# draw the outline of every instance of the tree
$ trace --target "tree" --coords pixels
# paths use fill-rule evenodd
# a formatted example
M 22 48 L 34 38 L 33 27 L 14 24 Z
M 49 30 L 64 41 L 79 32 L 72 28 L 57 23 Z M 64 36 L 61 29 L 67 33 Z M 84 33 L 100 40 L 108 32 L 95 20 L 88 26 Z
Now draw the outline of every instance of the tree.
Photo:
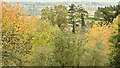
M 72 31 L 75 35 L 75 18 L 76 6 L 73 4 L 72 4 L 68 7 L 70 7 L 69 11 L 69 15 L 70 19 L 69 18 L 70 22 L 73 24 L 73 28 Z
M 82 25 L 81 24 L 82 28 L 86 25 L 85 24 L 84 17 L 82 13 L 81 15 Z
M 85 63 L 87 62 L 81 62 L 84 60 L 82 59 L 84 55 L 84 48 L 83 50 L 84 46 L 82 46 L 86 43 L 84 43 L 85 39 L 84 38 L 77 34 L 75 34 L 68 32 L 62 33 L 64 32 L 59 32 L 58 36 L 57 34 L 54 40 L 55 48 L 53 53 L 54 53 L 53 57 L 54 61 L 53 63 L 55 63 L 52 65 L 59 66 L 79 66 L 84 64 Z
M 32 33 L 31 33 L 34 29 L 33 25 L 35 24 L 32 23 L 34 18 L 35 17 L 31 16 L 29 17 L 30 16 L 29 15 L 24 13 L 23 11 L 22 13 L 23 7 L 20 7 L 19 2 L 17 2 L 17 5 L 13 5 L 13 7 L 10 3 L 6 4 L 6 2 L 3 2 L 2 11 L 3 15 L 2 13 L 2 58 L 3 62 L 2 63 L 4 67 L 4 65 L 7 66 L 20 66 L 24 64 L 26 62 L 24 58 L 26 58 L 24 57 L 30 55 L 32 48 Z M 28 17 L 30 18 L 25 18 Z
M 87 17 L 88 16 L 88 12 L 83 9 L 81 5 L 79 5 L 76 7 L 76 11 L 77 13 L 76 14 L 78 19 L 81 18 L 81 22 L 82 26 L 81 25 L 82 29 L 85 25 L 84 17 Z
M 97 58 L 102 59 L 98 61 L 100 61 L 102 62 L 97 64 L 99 65 L 109 65 L 110 64 L 109 61 L 109 55 L 107 54 L 110 54 L 112 50 L 109 49 L 112 47 L 108 46 L 112 43 L 109 42 L 109 38 L 111 37 L 111 31 L 112 31 L 109 25 L 107 25 L 103 23 L 102 26 L 97 22 L 94 23 L 96 24 L 93 24 L 92 28 L 86 33 L 87 37 L 87 41 L 86 45 L 89 49 L 90 47 L 92 51 L 93 48 L 93 51 L 99 52 L 96 54 L 100 54 L 98 55 L 100 56 L 96 55 L 97 57 L 92 56 L 95 58 L 93 59 Z M 96 65 L 97 63 L 95 60 Z M 97 60 L 99 59 L 95 59 Z
M 116 67 L 119 68 L 120 66 L 120 16 L 119 14 L 118 21 L 118 29 L 117 42 L 115 48 L 117 49 L 116 52 L 116 56 L 114 58 Z
M 118 67 L 120 67 L 119 63 L 120 65 L 120 16 L 119 14 L 118 23 L 118 35 L 117 40 L 117 44 L 118 50 L 117 55 L 116 59 L 117 57 L 116 61 L 117 59 L 117 63 Z
M 84 25 L 85 27 L 85 23 L 84 19 L 85 15 L 87 18 L 88 12 L 83 9 L 81 5 L 76 6 L 73 4 L 72 4 L 68 7 L 70 7 L 69 11 L 69 15 L 70 19 L 69 19 L 71 23 L 72 21 L 73 26 L 73 30 L 72 30 L 74 34 L 75 32 L 75 22 L 78 18 L 79 21 L 77 22 L 81 21 L 82 26 L 81 25 L 82 29 Z M 81 20 L 80 19 L 81 17 Z
M 118 11 L 117 11 L 118 13 L 116 13 L 116 15 L 119 14 L 113 21 L 113 25 L 112 25 L 113 27 L 112 27 L 113 30 L 111 34 L 113 35 L 111 37 L 109 41 L 112 43 L 110 46 L 111 46 L 112 49 L 112 51 L 110 55 L 112 57 L 110 59 L 111 60 L 111 65 L 116 67 L 116 68 L 119 68 L 120 67 L 120 10 L 119 9 L 120 9 L 120 4 L 119 3 L 117 8 Z M 120 2 L 119 2 L 120 3 Z
M 86 34 L 81 32 L 80 33 L 76 33 L 74 34 L 71 32 L 72 33 L 68 32 L 61 32 L 55 36 L 54 43 L 55 47 L 53 53 L 54 53 L 53 56 L 53 61 L 55 61 L 51 63 L 53 63 L 53 66 L 64 66 L 62 67 L 67 66 L 107 66 L 109 62 L 109 59 L 107 54 L 105 53 L 108 52 L 107 49 L 106 44 L 107 46 L 107 43 L 103 44 L 103 43 L 104 42 L 98 41 L 100 38 L 101 40 L 106 39 L 104 37 L 108 35 L 103 36 L 102 39 L 101 38 L 101 36 L 99 36 L 102 32 L 104 35 L 104 31 L 106 34 L 105 29 L 108 29 L 106 28 L 100 31 L 98 29 L 100 28 L 96 27 L 93 31 L 92 29 L 91 32 L 89 36 L 87 36 L 88 38 L 86 39 Z M 94 30 L 98 31 L 94 33 L 98 34 L 97 35 L 97 38 L 93 33 Z M 99 34 L 96 33 L 99 32 Z M 108 40 L 103 40 L 106 41 Z M 89 44 L 92 43 L 94 44 Z M 102 29 L 101 27 L 100 29 Z
M 52 60 L 52 55 L 54 50 L 54 46 L 53 42 L 55 42 L 53 40 L 56 35 L 58 31 L 61 31 L 57 25 L 55 26 L 49 24 L 51 23 L 44 21 L 46 20 L 42 20 L 36 19 L 35 24 L 36 28 L 35 26 L 35 32 L 34 30 L 33 34 L 34 32 L 33 37 L 34 35 L 32 43 L 35 43 L 31 46 L 34 46 L 34 49 L 31 54 L 29 58 L 26 59 L 29 61 L 26 65 L 29 66 L 29 65 L 32 66 L 49 66 L 53 63 L 51 62 Z
M 120 21 L 119 22 L 120 18 L 120 15 L 119 15 L 113 20 L 112 29 L 112 33 L 111 31 L 112 36 L 111 37 L 109 40 L 109 42 L 112 44 L 108 46 L 110 46 L 112 51 L 110 55 L 111 57 L 110 58 L 111 62 L 111 66 L 113 66 L 117 68 L 119 68 L 120 67 L 119 63 L 120 65 L 120 23 L 119 25 Z
M 120 18 L 120 14 L 118 17 L 118 22 L 117 27 L 118 27 L 116 31 L 116 32 L 112 33 L 115 35 L 113 35 L 111 40 L 109 41 L 113 43 L 112 48 L 113 46 L 113 52 L 111 53 L 113 58 L 111 59 L 113 59 L 112 64 L 114 66 L 117 68 L 119 68 L 120 67 L 119 63 L 120 65 L 120 20 L 119 22 Z M 117 32 L 117 31 L 118 31 L 119 32 Z M 115 33 L 117 34 L 114 34 Z M 113 40 L 114 40 L 114 41 L 113 42 Z
M 120 13 L 118 13 L 118 5 L 114 6 L 112 6 L 101 8 L 103 7 L 100 8 L 99 6 L 98 9 L 95 13 L 95 17 L 98 19 L 103 20 L 101 21 L 106 21 L 107 25 L 108 23 L 112 23 L 113 19 L 117 17 L 116 16 Z
M 58 25 L 60 29 L 61 28 L 63 27 L 60 25 L 64 24 L 64 26 L 67 22 L 68 11 L 66 6 L 62 5 L 54 5 L 54 7 L 50 6 L 52 7 L 47 7 L 43 9 L 42 9 L 41 13 L 42 12 L 41 16 L 43 20 L 44 19 L 50 21 L 51 24 L 54 25 Z

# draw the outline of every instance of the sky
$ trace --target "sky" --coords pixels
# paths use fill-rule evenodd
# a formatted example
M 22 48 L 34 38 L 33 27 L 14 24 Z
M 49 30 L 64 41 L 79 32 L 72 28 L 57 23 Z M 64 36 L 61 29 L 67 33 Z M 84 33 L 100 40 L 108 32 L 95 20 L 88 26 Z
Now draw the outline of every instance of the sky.
M 80 1 L 87 2 L 85 1 L 90 2 L 116 2 L 120 1 L 120 0 L 4 0 L 2 1 L 9 2 L 61 2 L 59 1 L 63 2 L 67 2 L 65 1 L 70 2 Z

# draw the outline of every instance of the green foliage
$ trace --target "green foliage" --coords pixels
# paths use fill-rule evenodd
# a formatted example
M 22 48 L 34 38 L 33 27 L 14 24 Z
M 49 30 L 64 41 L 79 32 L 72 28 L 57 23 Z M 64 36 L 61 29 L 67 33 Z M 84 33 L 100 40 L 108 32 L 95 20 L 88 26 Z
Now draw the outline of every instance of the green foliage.
M 120 65 L 120 20 L 119 22 L 120 18 L 120 14 L 118 17 L 114 19 L 113 24 L 114 22 L 112 29 L 113 27 L 114 31 L 112 31 L 112 35 L 109 41 L 113 44 L 109 45 L 112 47 L 112 53 L 110 54 L 111 58 L 110 57 L 111 61 L 111 65 L 117 67 L 115 68 L 119 68 L 120 67 L 119 63 Z
M 63 5 L 54 5 L 54 7 L 50 6 L 52 7 L 47 7 L 43 9 L 42 10 L 41 12 L 43 13 L 41 15 L 42 19 L 49 21 L 52 25 L 56 25 L 57 24 L 61 29 L 61 24 L 67 24 L 67 20 L 68 12 L 67 7 Z
M 34 38 L 33 36 L 33 41 L 32 41 L 34 49 L 33 47 L 31 55 L 26 59 L 30 62 L 25 63 L 27 64 L 25 65 L 38 66 L 49 66 L 51 64 L 52 56 L 54 48 L 54 44 L 53 39 L 54 39 L 56 35 L 60 30 L 58 26 L 54 26 L 50 25 L 50 23 L 43 20 L 37 19 L 36 18 L 36 22 L 35 27 L 36 25 L 34 32 L 33 31 L 34 35 L 33 33 Z
M 35 46 L 38 45 L 42 45 L 40 46 L 44 45 L 42 46 L 47 45 L 45 44 L 52 40 L 53 37 L 54 39 L 54 35 L 59 29 L 57 26 L 53 26 L 49 24 L 51 23 L 44 21 L 46 20 L 41 20 L 37 19 L 39 20 L 36 19 L 36 23 L 35 24 L 36 28 L 35 28 L 33 40 L 34 40 L 34 44 Z M 53 29 L 53 27 L 54 27 L 54 28 Z
M 98 50 L 93 49 L 92 47 L 89 47 L 85 44 L 87 43 L 85 34 L 81 31 L 80 35 L 79 33 L 73 34 L 69 32 L 61 33 L 57 35 L 54 41 L 55 43 L 54 56 L 53 54 L 54 61 L 54 65 L 61 66 L 103 66 L 108 65 L 109 61 L 108 61 L 109 59 L 107 55 L 101 55 L 100 51 Z M 100 46 L 99 44 L 98 46 Z
M 54 40 L 55 46 L 55 48 L 53 57 L 54 59 L 54 63 L 57 63 L 54 65 L 63 66 L 76 66 L 80 64 L 78 60 L 78 58 L 81 58 L 79 56 L 81 52 L 81 56 L 83 51 L 85 51 L 81 48 L 83 48 L 83 44 L 84 44 L 81 39 L 82 38 L 78 37 L 80 38 L 76 37 L 77 36 L 73 34 L 68 32 L 62 33 L 63 32 L 60 33 L 56 36 Z
M 119 8 L 118 10 L 118 5 L 115 6 L 111 6 L 102 8 L 98 7 L 98 9 L 95 13 L 95 17 L 98 19 L 101 19 L 107 22 L 108 22 L 107 25 L 110 21 L 111 24 L 113 20 L 119 13 L 118 12 Z
M 81 5 L 77 5 L 79 6 L 76 6 L 76 15 L 78 18 L 79 20 L 79 16 L 80 18 L 83 14 L 84 17 L 88 17 L 88 12 L 84 9 L 83 9 Z

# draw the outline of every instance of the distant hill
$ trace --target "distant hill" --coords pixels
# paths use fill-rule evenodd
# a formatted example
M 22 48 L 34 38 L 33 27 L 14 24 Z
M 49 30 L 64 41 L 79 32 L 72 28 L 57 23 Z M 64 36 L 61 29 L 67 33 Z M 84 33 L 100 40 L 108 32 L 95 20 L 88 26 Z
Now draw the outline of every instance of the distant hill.
M 116 2 L 20 2 L 20 5 L 23 5 L 25 9 L 25 12 L 33 14 L 40 14 L 41 12 L 39 11 L 47 6 L 52 6 L 62 4 L 68 6 L 72 3 L 78 5 L 82 5 L 85 10 L 88 11 L 96 11 L 98 7 L 100 7 L 111 6 L 109 5 L 113 6 L 119 4 Z M 9 2 L 12 4 L 16 4 L 16 2 Z

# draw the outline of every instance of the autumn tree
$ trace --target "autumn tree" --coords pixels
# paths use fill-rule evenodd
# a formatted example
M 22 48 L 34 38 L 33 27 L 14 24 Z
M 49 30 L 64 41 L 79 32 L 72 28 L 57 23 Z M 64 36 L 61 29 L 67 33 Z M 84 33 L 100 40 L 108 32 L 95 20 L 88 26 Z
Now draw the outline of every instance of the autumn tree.
M 20 6 L 19 2 L 17 2 L 17 5 L 11 5 L 10 3 L 6 4 L 6 2 L 3 2 L 2 9 L 2 13 L 3 11 L 2 16 L 2 51 L 3 67 L 4 65 L 7 66 L 22 66 L 25 62 L 24 58 L 29 55 L 31 51 L 33 46 L 32 45 L 31 40 L 32 42 L 32 35 L 31 31 L 34 30 L 33 25 L 33 19 L 34 17 L 24 13 L 22 10 L 23 10 L 23 7 Z
M 90 50 L 95 52 L 94 53 L 93 55 L 97 54 L 95 55 L 98 57 L 92 56 L 94 60 L 95 59 L 97 60 L 92 61 L 94 62 L 94 63 L 102 66 L 105 65 L 110 65 L 109 60 L 109 55 L 107 55 L 111 53 L 110 47 L 111 48 L 109 45 L 111 44 L 109 41 L 110 36 L 111 38 L 111 31 L 112 31 L 110 27 L 110 26 L 103 24 L 106 22 L 103 22 L 102 27 L 96 20 L 95 24 L 93 24 L 92 28 L 88 30 L 87 34 L 86 32 L 87 40 L 86 38 L 87 42 L 85 46 L 87 46 L 87 47 L 92 49 Z M 97 61 L 99 60 L 101 62 L 98 63 Z M 98 59 L 95 58 L 100 58 Z

